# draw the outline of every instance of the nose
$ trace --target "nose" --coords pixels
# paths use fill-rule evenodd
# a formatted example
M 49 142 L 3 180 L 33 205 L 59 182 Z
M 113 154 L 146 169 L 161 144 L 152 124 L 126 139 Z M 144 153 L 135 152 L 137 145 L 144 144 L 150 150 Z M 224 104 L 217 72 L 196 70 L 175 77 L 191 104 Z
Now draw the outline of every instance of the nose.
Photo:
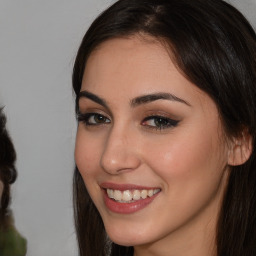
M 113 128 L 109 133 L 106 139 L 105 146 L 101 158 L 100 164 L 104 171 L 110 174 L 115 175 L 125 171 L 131 171 L 137 169 L 141 163 L 140 159 L 136 140 L 136 136 L 135 136 L 124 129 L 122 130 L 115 128 Z

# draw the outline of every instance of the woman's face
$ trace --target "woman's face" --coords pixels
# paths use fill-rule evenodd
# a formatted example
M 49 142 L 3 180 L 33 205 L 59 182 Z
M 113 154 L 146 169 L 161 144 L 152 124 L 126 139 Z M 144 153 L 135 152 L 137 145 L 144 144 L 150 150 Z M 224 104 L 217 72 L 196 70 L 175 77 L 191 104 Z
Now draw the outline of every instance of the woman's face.
M 118 244 L 139 246 L 147 244 L 170 245 L 171 241 L 179 241 L 183 239 L 189 244 L 199 236 L 201 240 L 209 234 L 214 233 L 219 208 L 228 176 L 227 160 L 229 152 L 216 106 L 210 97 L 190 82 L 177 70 L 165 48 L 160 44 L 151 39 L 144 40 L 136 37 L 125 39 L 113 39 L 102 44 L 89 57 L 84 74 L 79 101 L 79 124 L 77 133 L 75 159 L 89 193 L 103 220 L 107 232 L 111 239 Z

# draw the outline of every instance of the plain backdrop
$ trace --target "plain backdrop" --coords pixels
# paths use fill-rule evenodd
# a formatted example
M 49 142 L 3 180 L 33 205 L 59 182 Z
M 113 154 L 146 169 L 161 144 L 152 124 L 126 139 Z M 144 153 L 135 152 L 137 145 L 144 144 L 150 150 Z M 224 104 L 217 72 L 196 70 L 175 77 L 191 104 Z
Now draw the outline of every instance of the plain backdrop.
M 107 6 L 114 1 L 107 0 L 0 0 L 0 105 L 5 107 L 5 112 L 8 118 L 8 127 L 14 142 L 18 157 L 17 161 L 18 179 L 13 188 L 13 199 L 12 206 L 18 230 L 28 239 L 28 256 L 68 256 L 77 255 L 77 247 L 73 224 L 72 207 L 72 178 L 74 163 L 73 157 L 76 128 L 74 109 L 74 98 L 71 87 L 71 78 L 72 68 L 77 49 L 86 30 L 95 17 Z M 256 27 L 256 0 L 230 0 L 229 2 L 238 7 L 249 19 L 254 27 Z

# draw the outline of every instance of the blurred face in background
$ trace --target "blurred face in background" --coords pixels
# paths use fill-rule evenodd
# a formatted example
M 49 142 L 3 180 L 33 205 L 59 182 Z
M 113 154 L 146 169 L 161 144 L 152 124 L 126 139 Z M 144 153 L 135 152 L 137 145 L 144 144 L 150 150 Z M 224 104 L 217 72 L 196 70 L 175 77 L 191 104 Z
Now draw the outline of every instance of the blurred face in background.
M 2 195 L 4 187 L 4 186 L 2 181 L 0 179 L 0 200 Z
M 229 153 L 229 149 L 216 106 L 209 96 L 189 81 L 178 71 L 166 49 L 159 43 L 150 38 L 144 40 L 135 36 L 130 38 L 109 40 L 100 45 L 90 56 L 86 64 L 79 101 L 79 123 L 77 135 L 75 156 L 77 166 L 82 176 L 88 191 L 102 218 L 108 235 L 115 243 L 135 247 L 135 252 L 147 247 L 151 250 L 161 251 L 163 255 L 167 255 L 170 246 L 175 244 L 177 252 L 183 243 L 192 253 L 194 247 L 209 247 L 209 243 L 213 243 L 218 212 L 226 185 L 229 170 L 227 166 Z

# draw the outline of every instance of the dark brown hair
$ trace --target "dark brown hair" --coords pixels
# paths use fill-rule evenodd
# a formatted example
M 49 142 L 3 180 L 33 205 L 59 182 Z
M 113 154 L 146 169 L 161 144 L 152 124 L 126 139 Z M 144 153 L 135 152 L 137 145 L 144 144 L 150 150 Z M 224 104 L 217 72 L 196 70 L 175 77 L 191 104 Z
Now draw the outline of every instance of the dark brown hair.
M 245 128 L 252 138 L 252 155 L 244 165 L 232 167 L 217 226 L 217 250 L 218 256 L 251 256 L 256 255 L 256 157 L 255 153 L 256 123 L 256 35 L 249 23 L 239 11 L 224 1 L 218 0 L 120 0 L 103 12 L 93 23 L 85 35 L 79 48 L 73 71 L 73 88 L 77 96 L 80 90 L 87 59 L 95 48 L 107 40 L 119 37 L 126 37 L 137 34 L 148 35 L 168 45 L 169 49 L 174 54 L 174 62 L 187 79 L 209 95 L 217 105 L 227 135 L 238 136 Z M 121 246 L 110 242 L 105 231 L 101 218 L 88 193 L 77 168 L 74 174 L 74 207 L 75 221 L 79 247 L 81 256 L 132 255 L 134 249 Z M 75 108 L 78 110 L 78 103 Z
M 6 128 L 6 118 L 3 112 L 3 108 L 0 108 L 0 179 L 3 183 L 3 191 L 2 195 L 0 199 L 0 229 L 8 227 L 8 208 L 10 201 L 10 186 L 16 179 L 17 173 L 15 167 L 16 153 L 12 141 Z

